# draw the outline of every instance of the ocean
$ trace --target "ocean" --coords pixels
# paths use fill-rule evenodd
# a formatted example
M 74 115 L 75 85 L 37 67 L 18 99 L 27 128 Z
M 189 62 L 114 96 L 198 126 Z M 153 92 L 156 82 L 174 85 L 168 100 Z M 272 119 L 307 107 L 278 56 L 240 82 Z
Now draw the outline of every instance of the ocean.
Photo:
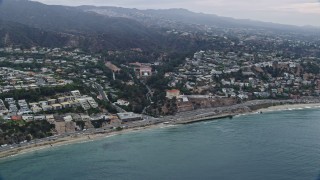
M 221 180 L 320 180 L 320 109 L 306 109 L 300 110 L 273 112 L 261 114 L 254 114 L 239 116 L 232 119 L 222 119 L 213 121 L 148 130 L 113 136 L 95 141 L 49 148 L 0 160 L 0 180 L 6 180 L 18 179 L 25 180 L 44 180 L 53 179 L 60 180 L 64 179 L 89 180 L 103 179 L 112 180 L 194 180 L 211 180 L 215 179 Z

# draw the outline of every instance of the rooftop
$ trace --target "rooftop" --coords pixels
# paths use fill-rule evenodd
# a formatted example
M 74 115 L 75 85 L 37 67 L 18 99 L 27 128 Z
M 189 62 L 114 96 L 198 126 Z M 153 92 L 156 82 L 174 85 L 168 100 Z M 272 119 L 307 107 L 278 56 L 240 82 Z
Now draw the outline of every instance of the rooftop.
M 142 118 L 140 114 L 136 114 L 132 112 L 128 112 L 124 113 L 117 113 L 118 116 L 121 120 L 126 119 L 138 118 Z

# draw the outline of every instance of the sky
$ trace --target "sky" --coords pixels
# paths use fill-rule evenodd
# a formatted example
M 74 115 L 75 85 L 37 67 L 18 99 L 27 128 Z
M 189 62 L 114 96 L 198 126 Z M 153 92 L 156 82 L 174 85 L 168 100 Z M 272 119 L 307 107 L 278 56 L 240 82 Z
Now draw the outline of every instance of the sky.
M 200 12 L 219 15 L 222 16 L 232 17 L 240 19 L 250 19 L 276 23 L 298 25 L 302 26 L 307 25 L 320 26 L 320 0 L 36 0 L 46 4 L 54 4 L 74 6 L 83 5 L 110 6 L 114 6 L 143 9 L 156 9 L 179 8 L 184 8 L 196 12 Z

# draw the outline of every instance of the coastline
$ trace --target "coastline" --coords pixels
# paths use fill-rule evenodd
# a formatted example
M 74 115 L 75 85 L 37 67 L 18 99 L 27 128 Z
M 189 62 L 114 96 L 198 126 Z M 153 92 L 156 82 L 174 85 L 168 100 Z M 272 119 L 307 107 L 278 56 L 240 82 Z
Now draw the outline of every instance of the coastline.
M 273 112 L 277 111 L 296 110 L 320 108 L 320 102 L 315 103 L 307 103 L 287 104 L 275 105 L 266 107 L 262 107 L 254 110 L 242 110 L 238 112 L 222 112 L 218 114 L 215 113 L 205 113 L 191 117 L 182 120 L 178 118 L 180 116 L 171 116 L 171 120 L 169 124 L 164 124 L 165 118 L 163 119 L 162 123 L 152 124 L 144 126 L 125 129 L 121 131 L 110 131 L 95 133 L 90 133 L 78 134 L 61 138 L 56 139 L 58 140 L 53 141 L 34 144 L 25 147 L 21 147 L 7 150 L 0 152 L 0 159 L 3 158 L 14 156 L 50 148 L 73 144 L 80 143 L 97 140 L 123 134 L 150 129 L 154 129 L 158 128 L 169 127 L 173 125 L 181 125 L 200 122 L 205 121 L 211 121 L 219 119 L 229 118 L 234 116 L 238 116 L 252 114 Z M 248 106 L 244 104 L 240 106 L 236 105 L 235 107 L 239 108 L 243 108 Z M 212 110 L 212 108 L 206 110 L 208 111 Z M 177 120 L 173 119 L 177 117 Z M 191 112 L 196 112 L 195 110 Z M 203 114 L 208 114 L 204 116 Z
M 261 109 L 258 111 L 257 112 L 261 111 L 264 112 L 272 112 L 276 111 L 295 110 L 310 109 L 315 108 L 320 108 L 320 103 L 313 103 L 311 104 L 297 104 L 287 105 L 273 106 L 266 108 Z
M 159 125 L 152 125 L 144 127 L 139 127 L 135 128 L 125 129 L 121 131 L 117 131 L 101 133 L 89 134 L 84 134 L 72 136 L 64 137 L 66 138 L 60 138 L 55 141 L 41 143 L 35 144 L 28 146 L 0 152 L 0 159 L 1 159 L 14 156 L 33 152 L 45 149 L 67 145 L 69 145 L 79 143 L 83 143 L 111 137 L 117 135 L 125 134 L 149 129 L 154 129 L 158 128 L 169 127 L 162 124 L 157 124 Z

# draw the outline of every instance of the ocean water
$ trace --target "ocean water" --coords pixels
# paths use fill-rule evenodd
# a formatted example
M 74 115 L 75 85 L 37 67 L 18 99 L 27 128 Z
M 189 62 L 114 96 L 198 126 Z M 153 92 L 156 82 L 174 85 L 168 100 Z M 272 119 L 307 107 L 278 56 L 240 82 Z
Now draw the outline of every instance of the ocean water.
M 51 148 L 0 160 L 0 180 L 18 179 L 25 180 L 69 179 L 84 180 L 106 179 L 133 180 L 180 180 L 197 179 L 240 180 L 320 180 L 320 109 L 308 109 L 304 110 L 287 111 L 248 115 L 214 121 L 149 130 L 110 137 L 96 141 Z

